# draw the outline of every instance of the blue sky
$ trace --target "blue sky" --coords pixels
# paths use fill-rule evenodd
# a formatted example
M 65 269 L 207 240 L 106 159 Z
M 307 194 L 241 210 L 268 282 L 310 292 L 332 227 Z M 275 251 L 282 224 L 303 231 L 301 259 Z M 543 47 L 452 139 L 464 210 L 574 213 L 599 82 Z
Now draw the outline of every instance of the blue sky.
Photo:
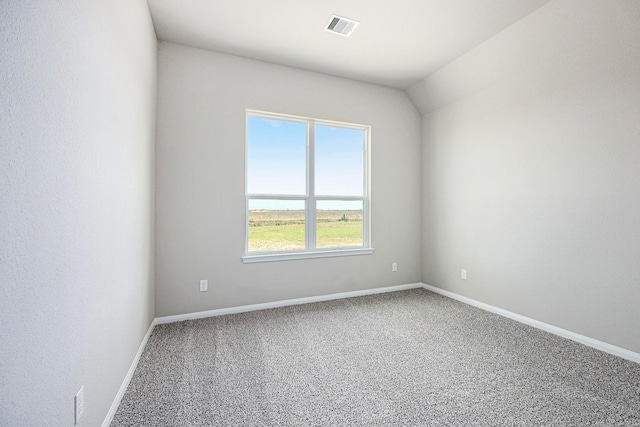
M 248 165 L 247 188 L 250 194 L 283 194 L 304 196 L 306 189 L 306 123 L 269 119 L 258 117 L 248 117 Z M 363 182 L 364 166 L 364 130 L 322 125 L 315 125 L 316 195 L 323 196 L 362 196 L 364 188 Z M 251 204 L 251 209 L 300 209 L 300 202 L 266 201 L 253 200 Z M 362 202 L 342 202 L 338 203 L 324 202 L 318 205 L 318 209 L 361 209 Z

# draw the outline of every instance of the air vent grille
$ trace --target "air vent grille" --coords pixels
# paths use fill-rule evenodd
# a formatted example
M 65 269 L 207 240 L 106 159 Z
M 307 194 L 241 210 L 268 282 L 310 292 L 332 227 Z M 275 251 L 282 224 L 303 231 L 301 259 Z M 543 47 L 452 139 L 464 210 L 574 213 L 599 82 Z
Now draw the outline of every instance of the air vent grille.
M 330 32 L 337 34 L 347 37 L 349 37 L 354 30 L 359 26 L 359 22 L 350 19 L 335 15 L 333 15 L 324 30 Z

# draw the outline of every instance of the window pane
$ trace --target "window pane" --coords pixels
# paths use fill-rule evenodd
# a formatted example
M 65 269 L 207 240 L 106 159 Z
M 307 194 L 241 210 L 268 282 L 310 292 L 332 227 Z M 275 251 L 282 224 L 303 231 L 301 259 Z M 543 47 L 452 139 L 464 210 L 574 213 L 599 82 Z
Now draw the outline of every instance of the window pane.
M 306 163 L 307 125 L 303 123 L 249 116 L 247 132 L 248 147 L 247 160 L 247 193 L 252 194 L 273 194 L 306 195 Z
M 250 199 L 248 209 L 248 252 L 279 251 L 305 249 L 305 200 L 296 200 Z
M 329 196 L 335 195 L 364 196 L 364 153 L 365 131 L 361 129 L 354 129 L 321 125 L 315 125 L 315 194 Z
M 320 248 L 354 246 L 361 246 L 364 244 L 363 239 L 363 201 L 317 201 L 316 247 Z

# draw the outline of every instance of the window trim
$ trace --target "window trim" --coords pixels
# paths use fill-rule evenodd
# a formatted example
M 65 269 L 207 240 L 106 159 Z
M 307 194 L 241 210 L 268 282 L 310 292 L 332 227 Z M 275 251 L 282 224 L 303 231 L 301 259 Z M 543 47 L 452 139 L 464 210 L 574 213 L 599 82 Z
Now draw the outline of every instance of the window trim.
M 327 120 L 247 109 L 245 115 L 245 226 L 243 263 L 250 263 L 331 257 L 373 254 L 374 250 L 371 243 L 371 221 L 370 166 L 371 158 L 370 154 L 371 126 L 352 123 Z M 248 129 L 249 121 L 251 117 L 299 122 L 305 124 L 307 128 L 306 155 L 306 194 L 302 195 L 282 194 L 248 194 L 248 160 L 249 150 Z M 363 196 L 315 196 L 315 133 L 313 129 L 315 125 L 320 125 L 360 130 L 364 131 L 363 181 Z M 249 203 L 251 199 L 305 200 L 305 250 L 298 249 L 286 251 L 259 251 L 249 252 L 248 248 L 249 240 Z M 316 212 L 317 202 L 322 200 L 343 201 L 357 200 L 363 203 L 363 245 L 323 248 L 316 248 Z
M 362 255 L 369 255 L 374 253 L 374 248 L 362 248 L 358 247 L 357 249 L 337 249 L 333 248 L 325 250 L 321 250 L 302 252 L 298 251 L 286 252 L 268 253 L 264 252 L 253 255 L 246 255 L 241 258 L 244 264 L 253 263 L 294 260 L 305 259 L 323 258 Z

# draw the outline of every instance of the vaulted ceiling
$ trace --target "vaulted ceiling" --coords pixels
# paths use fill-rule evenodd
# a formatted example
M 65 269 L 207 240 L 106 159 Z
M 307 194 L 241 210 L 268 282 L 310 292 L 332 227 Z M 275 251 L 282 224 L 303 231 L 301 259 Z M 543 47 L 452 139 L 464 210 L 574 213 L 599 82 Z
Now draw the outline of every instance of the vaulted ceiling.
M 397 88 L 405 89 L 484 42 L 551 0 L 325 0 L 321 1 L 301 0 L 187 0 L 148 0 L 158 39 L 205 49 Z M 349 38 L 323 31 L 333 14 L 360 21 L 360 25 Z

